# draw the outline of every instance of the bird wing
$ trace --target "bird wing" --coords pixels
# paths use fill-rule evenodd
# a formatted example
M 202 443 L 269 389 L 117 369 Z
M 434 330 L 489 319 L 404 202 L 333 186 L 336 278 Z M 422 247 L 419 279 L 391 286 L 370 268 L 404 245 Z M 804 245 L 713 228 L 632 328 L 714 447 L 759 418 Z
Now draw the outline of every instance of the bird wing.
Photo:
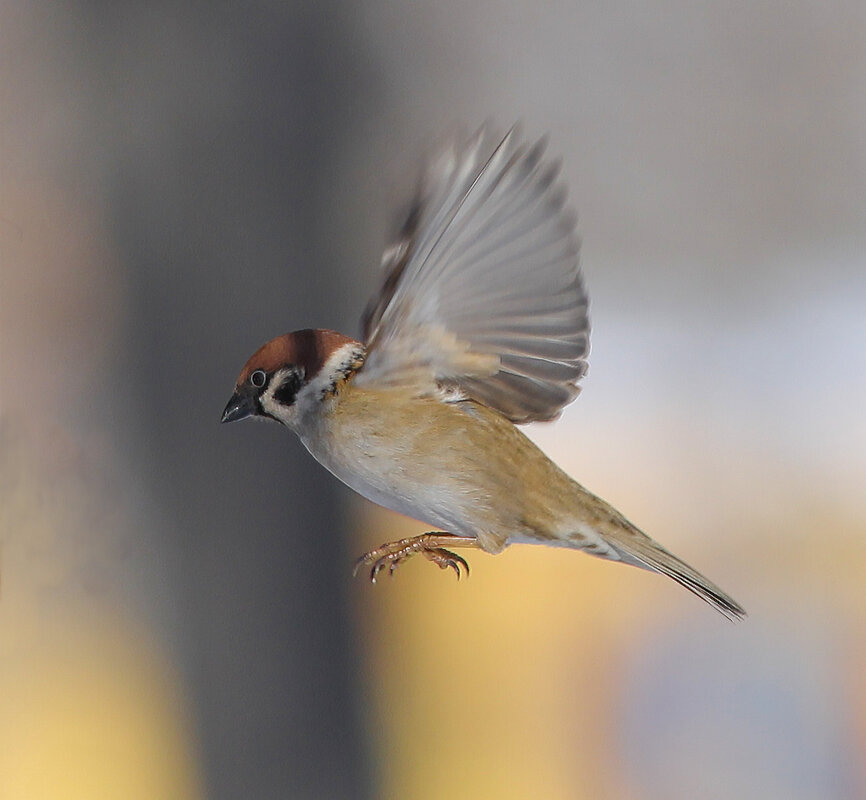
M 362 318 L 368 353 L 366 362 L 356 379 L 359 385 L 403 385 L 421 393 L 445 393 L 446 398 L 471 398 L 500 412 L 515 423 L 553 419 L 579 392 L 576 382 L 586 373 L 589 347 L 588 297 L 580 276 L 574 215 L 565 207 L 566 191 L 558 179 L 559 163 L 544 159 L 545 140 L 525 145 L 514 128 L 494 148 L 483 129 L 467 142 L 454 141 L 427 166 L 397 239 L 384 253 L 381 284 Z

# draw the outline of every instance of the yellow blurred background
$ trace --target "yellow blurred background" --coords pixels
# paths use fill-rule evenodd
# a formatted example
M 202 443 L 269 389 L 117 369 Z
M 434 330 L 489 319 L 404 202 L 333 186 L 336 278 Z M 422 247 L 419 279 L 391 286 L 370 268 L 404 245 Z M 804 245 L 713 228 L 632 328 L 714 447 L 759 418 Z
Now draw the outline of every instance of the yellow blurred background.
M 195 3 L 69 2 L 0 4 L 0 800 L 127 798 L 293 798 L 808 799 L 866 797 L 866 32 L 862 2 L 644 3 L 499 2 L 404 4 L 379 0 L 203 6 Z M 352 559 L 370 547 L 426 528 L 355 499 L 275 425 L 218 426 L 218 417 L 244 358 L 265 339 L 294 328 L 330 327 L 354 334 L 396 204 L 413 180 L 419 155 L 457 124 L 473 127 L 489 117 L 503 127 L 522 117 L 530 137 L 548 132 L 578 212 L 594 330 L 590 372 L 581 395 L 558 422 L 527 431 L 562 467 L 728 591 L 749 610 L 748 620 L 733 626 L 665 578 L 570 552 L 518 546 L 496 557 L 473 553 L 465 582 L 415 561 L 375 586 L 351 578 Z

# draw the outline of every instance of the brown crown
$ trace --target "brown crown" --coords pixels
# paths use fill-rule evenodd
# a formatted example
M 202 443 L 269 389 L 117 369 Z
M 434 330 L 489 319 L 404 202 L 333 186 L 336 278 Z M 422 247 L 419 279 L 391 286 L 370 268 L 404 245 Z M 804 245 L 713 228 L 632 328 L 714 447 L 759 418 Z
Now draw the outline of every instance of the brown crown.
M 259 369 L 269 373 L 277 369 L 290 365 L 301 366 L 308 378 L 314 376 L 333 353 L 345 344 L 353 343 L 355 340 L 334 331 L 317 329 L 304 329 L 280 336 L 266 343 L 253 354 L 243 368 L 238 378 L 237 387 L 241 387 L 245 383 L 252 372 Z

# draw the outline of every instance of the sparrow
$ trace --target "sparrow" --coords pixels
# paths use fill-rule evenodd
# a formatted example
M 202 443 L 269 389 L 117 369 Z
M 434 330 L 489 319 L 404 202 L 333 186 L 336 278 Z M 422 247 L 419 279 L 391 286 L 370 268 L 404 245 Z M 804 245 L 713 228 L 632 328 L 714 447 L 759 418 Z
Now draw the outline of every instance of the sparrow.
M 577 396 L 589 353 L 588 297 L 579 267 L 576 219 L 567 206 L 558 163 L 545 157 L 546 140 L 525 144 L 515 128 L 496 141 L 483 128 L 471 138 L 455 138 L 426 164 L 395 240 L 384 252 L 379 285 L 362 318 L 362 342 L 330 330 L 299 330 L 268 341 L 245 363 L 221 418 L 223 423 L 254 417 L 277 421 L 294 432 L 312 455 L 335 476 L 369 500 L 435 527 L 431 532 L 384 544 L 361 557 L 356 567 L 367 567 L 372 581 L 418 553 L 444 569 L 468 573 L 468 562 L 453 550 L 473 547 L 493 555 L 518 542 L 571 548 L 666 575 L 733 620 L 745 616 L 745 609 L 713 583 L 645 534 L 617 510 L 568 476 L 516 426 L 531 422 L 552 420 Z

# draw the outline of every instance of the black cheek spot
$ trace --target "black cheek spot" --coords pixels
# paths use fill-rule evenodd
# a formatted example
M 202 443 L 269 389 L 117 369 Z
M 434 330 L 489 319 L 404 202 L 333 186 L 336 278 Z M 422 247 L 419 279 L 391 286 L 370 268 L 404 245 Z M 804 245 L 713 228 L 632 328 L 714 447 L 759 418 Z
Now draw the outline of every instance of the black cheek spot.
M 274 392 L 274 400 L 282 405 L 291 406 L 295 401 L 297 395 L 301 387 L 301 377 L 296 373 L 291 373 Z

